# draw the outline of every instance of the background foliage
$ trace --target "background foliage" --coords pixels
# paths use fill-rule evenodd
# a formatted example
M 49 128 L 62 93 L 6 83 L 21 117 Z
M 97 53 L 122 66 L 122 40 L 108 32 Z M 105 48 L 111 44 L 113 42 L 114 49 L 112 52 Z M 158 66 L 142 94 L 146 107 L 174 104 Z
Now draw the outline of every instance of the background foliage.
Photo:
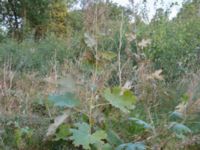
M 200 108 L 199 86 L 200 82 L 199 74 L 200 50 L 200 0 L 184 1 L 181 9 L 175 18 L 169 19 L 170 12 L 177 3 L 172 3 L 167 9 L 159 8 L 152 19 L 148 21 L 148 12 L 145 6 L 146 1 L 138 5 L 131 1 L 128 8 L 123 7 L 109 1 L 61 0 L 0 0 L 0 126 L 0 149 L 56 150 L 61 149 L 124 150 L 167 149 L 171 150 L 178 149 L 193 150 L 200 148 L 200 120 L 199 116 Z M 155 6 L 159 5 L 159 1 L 155 1 Z M 75 9 L 78 3 L 79 9 Z

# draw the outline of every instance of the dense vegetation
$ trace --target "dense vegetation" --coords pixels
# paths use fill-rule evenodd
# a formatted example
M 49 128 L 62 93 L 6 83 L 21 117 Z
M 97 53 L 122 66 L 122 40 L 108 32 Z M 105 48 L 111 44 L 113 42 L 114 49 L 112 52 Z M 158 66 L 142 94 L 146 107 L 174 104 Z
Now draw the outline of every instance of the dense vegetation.
M 153 18 L 150 21 L 146 5 L 148 0 L 138 5 L 131 0 L 128 9 L 109 1 L 97 0 L 93 1 L 79 0 L 0 0 L 0 125 L 0 149 L 5 150 L 73 150 L 84 150 L 88 149 L 95 150 L 143 150 L 147 149 L 160 150 L 200 150 L 200 19 L 200 0 L 185 0 L 180 11 L 175 18 L 169 19 L 170 12 L 174 6 L 181 4 L 173 3 L 167 9 L 159 8 Z M 155 6 L 160 2 L 155 0 Z

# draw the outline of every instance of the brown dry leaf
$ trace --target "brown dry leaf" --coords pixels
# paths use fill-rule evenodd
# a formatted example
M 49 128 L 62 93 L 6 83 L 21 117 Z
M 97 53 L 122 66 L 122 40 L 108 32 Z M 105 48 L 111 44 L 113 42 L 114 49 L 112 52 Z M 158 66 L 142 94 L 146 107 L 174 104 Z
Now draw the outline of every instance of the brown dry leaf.
M 133 34 L 126 34 L 126 37 L 129 42 L 130 42 L 136 39 L 136 35 L 132 33 Z
M 163 80 L 163 76 L 161 75 L 162 71 L 161 69 L 156 71 L 151 75 L 156 79 L 161 80 Z
M 120 95 L 124 95 L 123 94 L 126 90 L 130 90 L 132 87 L 132 81 L 128 81 L 130 80 L 126 81 L 123 87 L 122 87 Z
M 161 75 L 162 71 L 162 69 L 158 69 L 160 70 L 157 70 L 153 73 L 147 77 L 147 79 L 151 79 L 164 80 L 163 76 Z
M 130 80 L 126 81 L 123 87 L 121 88 L 128 90 L 130 90 L 132 87 L 132 81 L 128 81 Z
M 186 110 L 187 106 L 187 103 L 183 102 L 181 103 L 180 104 L 176 106 L 176 112 L 178 112 L 184 114 Z
M 54 135 L 57 129 L 68 117 L 70 113 L 68 112 L 70 111 L 63 113 L 62 115 L 58 116 L 54 119 L 54 123 L 53 123 L 49 126 L 46 134 L 46 138 L 50 137 Z
M 151 40 L 149 39 L 142 39 L 142 41 L 138 43 L 138 46 L 142 48 L 142 49 L 146 47 L 150 44 L 151 44 Z

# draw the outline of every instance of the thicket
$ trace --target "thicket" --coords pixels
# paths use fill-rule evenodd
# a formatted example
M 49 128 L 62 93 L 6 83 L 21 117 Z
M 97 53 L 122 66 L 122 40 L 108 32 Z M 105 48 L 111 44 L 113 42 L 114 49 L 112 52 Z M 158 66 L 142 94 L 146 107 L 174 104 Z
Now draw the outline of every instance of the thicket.
M 178 149 L 193 150 L 200 148 L 200 120 L 199 116 L 200 110 L 199 88 L 200 84 L 199 72 L 200 52 L 200 4 L 198 0 L 184 2 L 180 11 L 176 17 L 171 20 L 169 19 L 170 9 L 178 4 L 174 3 L 166 10 L 158 8 L 152 20 L 148 22 L 148 13 L 145 6 L 146 2 L 142 3 L 142 9 L 132 1 L 130 1 L 130 8 L 125 8 L 111 2 L 96 1 L 90 2 L 86 1 L 68 1 L 67 3 L 63 0 L 10 0 L 6 1 L 0 0 L 0 96 L 0 149 L 39 150 L 81 149 L 104 150 L 137 150 L 154 149 L 159 150 L 163 149 L 170 150 Z M 78 2 L 81 8 L 77 10 L 72 9 Z

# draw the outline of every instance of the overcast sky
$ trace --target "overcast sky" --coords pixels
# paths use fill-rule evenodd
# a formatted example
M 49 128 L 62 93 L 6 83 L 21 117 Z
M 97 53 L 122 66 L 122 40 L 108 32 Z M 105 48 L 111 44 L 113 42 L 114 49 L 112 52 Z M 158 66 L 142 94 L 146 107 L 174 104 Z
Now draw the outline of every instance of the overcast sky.
M 163 2 L 157 3 L 156 7 L 154 4 L 154 1 L 156 0 L 146 0 L 147 2 L 147 9 L 149 13 L 148 14 L 149 19 L 151 19 L 155 13 L 155 11 L 157 8 L 161 8 L 161 7 L 165 9 L 169 8 L 170 4 L 174 2 L 175 4 L 177 1 L 178 5 L 177 6 L 173 6 L 171 11 L 170 18 L 172 18 L 176 16 L 176 15 L 179 11 L 182 5 L 183 0 L 158 0 Z M 114 2 L 118 3 L 119 5 L 126 6 L 130 5 L 129 0 L 111 0 Z M 135 3 L 141 4 L 144 0 L 135 0 Z

